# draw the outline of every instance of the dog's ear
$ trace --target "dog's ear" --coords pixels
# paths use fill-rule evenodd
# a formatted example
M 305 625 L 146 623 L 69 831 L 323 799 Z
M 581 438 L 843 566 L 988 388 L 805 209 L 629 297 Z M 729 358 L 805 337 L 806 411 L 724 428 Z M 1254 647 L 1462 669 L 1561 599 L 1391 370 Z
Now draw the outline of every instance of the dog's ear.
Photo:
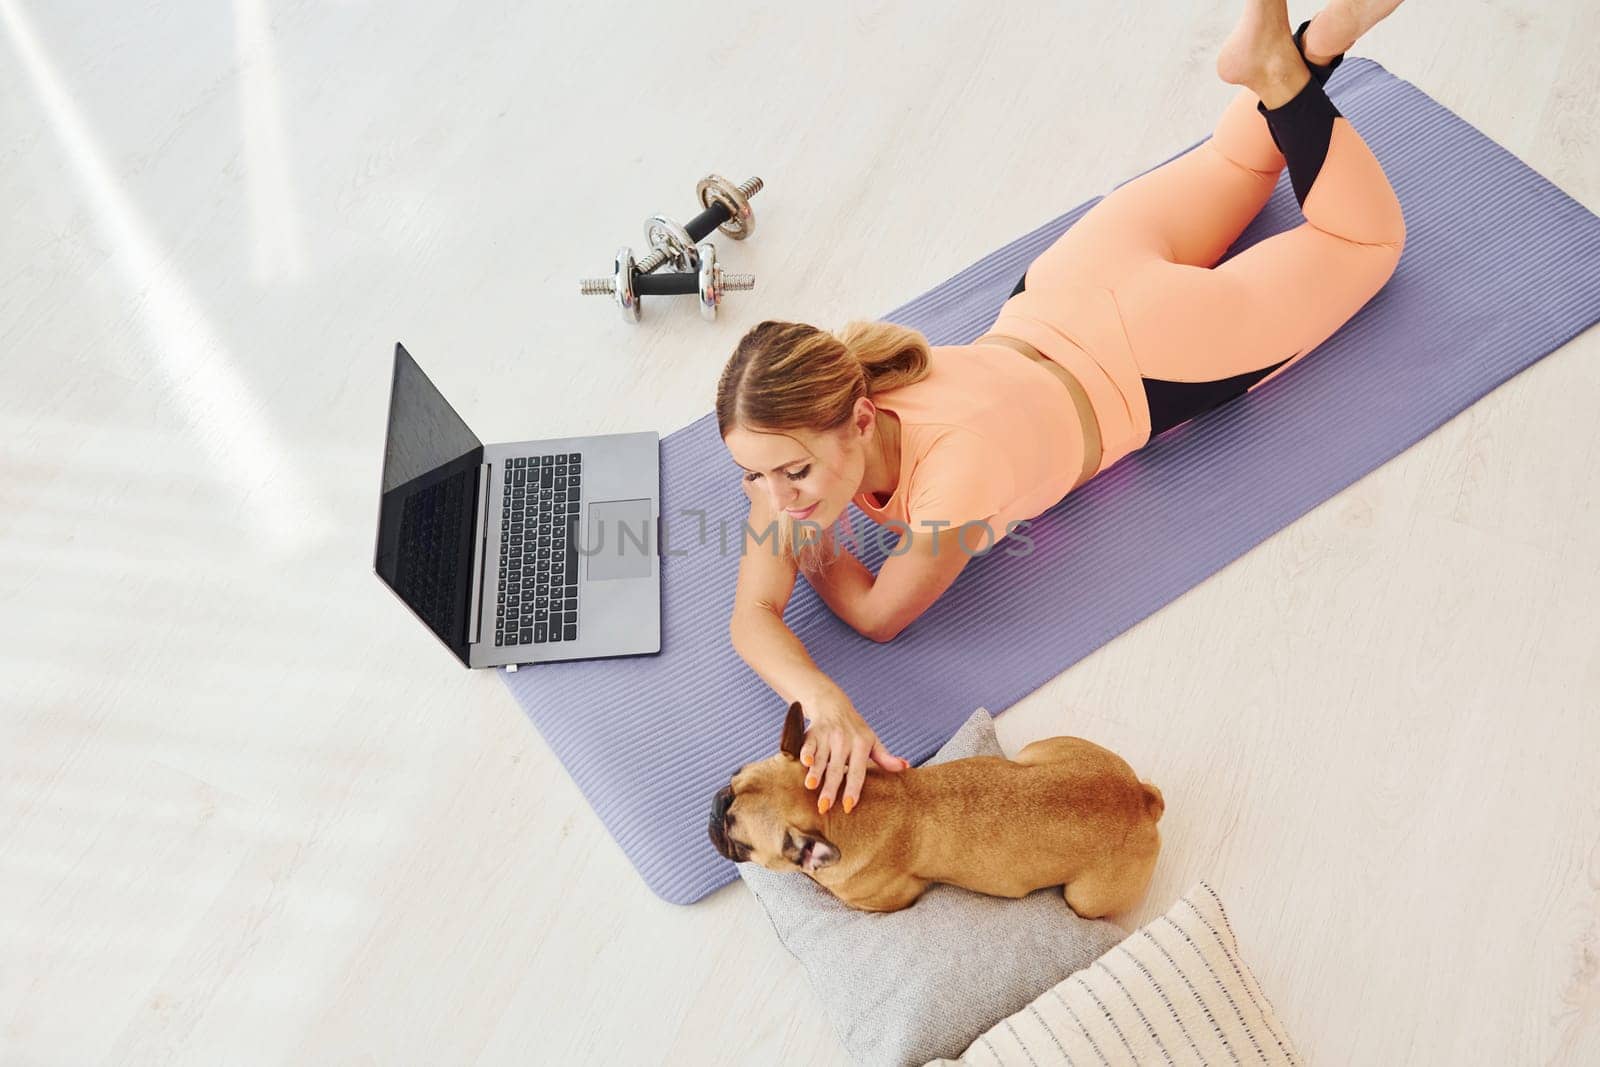
M 804 722 L 800 702 L 790 703 L 780 740 L 780 750 L 783 755 L 798 760 L 804 739 Z
M 837 863 L 841 855 L 839 849 L 831 842 L 819 834 L 808 833 L 789 826 L 785 832 L 782 855 L 802 868 L 806 873 L 812 873 Z

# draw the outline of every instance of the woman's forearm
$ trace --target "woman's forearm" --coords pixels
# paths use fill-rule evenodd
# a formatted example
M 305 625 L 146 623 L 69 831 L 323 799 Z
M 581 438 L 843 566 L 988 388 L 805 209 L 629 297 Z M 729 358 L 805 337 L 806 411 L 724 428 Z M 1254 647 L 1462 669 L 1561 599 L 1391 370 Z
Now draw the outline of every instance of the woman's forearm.
M 837 690 L 837 686 L 814 662 L 799 639 L 775 612 L 765 607 L 753 604 L 736 606 L 730 620 L 730 639 L 736 652 L 785 702 L 818 703 L 822 695 Z

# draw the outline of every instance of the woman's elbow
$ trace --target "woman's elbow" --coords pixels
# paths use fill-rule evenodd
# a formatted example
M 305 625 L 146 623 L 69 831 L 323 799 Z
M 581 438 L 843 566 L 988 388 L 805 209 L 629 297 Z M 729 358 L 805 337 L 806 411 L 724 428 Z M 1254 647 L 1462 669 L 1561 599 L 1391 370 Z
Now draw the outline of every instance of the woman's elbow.
M 856 627 L 858 633 L 876 643 L 887 643 L 893 641 L 905 628 L 911 620 L 900 621 L 890 620 L 877 620 L 866 622 Z

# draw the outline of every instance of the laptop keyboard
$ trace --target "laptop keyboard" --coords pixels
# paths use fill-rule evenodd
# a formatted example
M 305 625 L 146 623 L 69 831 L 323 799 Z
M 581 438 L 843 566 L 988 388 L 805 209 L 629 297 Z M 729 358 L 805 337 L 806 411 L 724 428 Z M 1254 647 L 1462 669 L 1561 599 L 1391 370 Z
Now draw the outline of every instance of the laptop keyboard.
M 578 566 L 576 538 L 582 474 L 580 453 L 573 452 L 505 460 L 495 644 L 501 647 L 577 640 L 578 633 Z

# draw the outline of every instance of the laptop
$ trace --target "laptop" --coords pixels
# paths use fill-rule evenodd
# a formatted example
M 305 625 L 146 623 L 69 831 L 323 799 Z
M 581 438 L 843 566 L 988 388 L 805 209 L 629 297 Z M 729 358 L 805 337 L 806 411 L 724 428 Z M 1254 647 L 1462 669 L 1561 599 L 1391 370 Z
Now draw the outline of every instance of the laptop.
M 483 445 L 401 345 L 396 344 L 375 555 L 375 572 L 464 665 L 471 668 L 652 653 L 660 651 L 659 498 L 659 435 L 652 431 Z

